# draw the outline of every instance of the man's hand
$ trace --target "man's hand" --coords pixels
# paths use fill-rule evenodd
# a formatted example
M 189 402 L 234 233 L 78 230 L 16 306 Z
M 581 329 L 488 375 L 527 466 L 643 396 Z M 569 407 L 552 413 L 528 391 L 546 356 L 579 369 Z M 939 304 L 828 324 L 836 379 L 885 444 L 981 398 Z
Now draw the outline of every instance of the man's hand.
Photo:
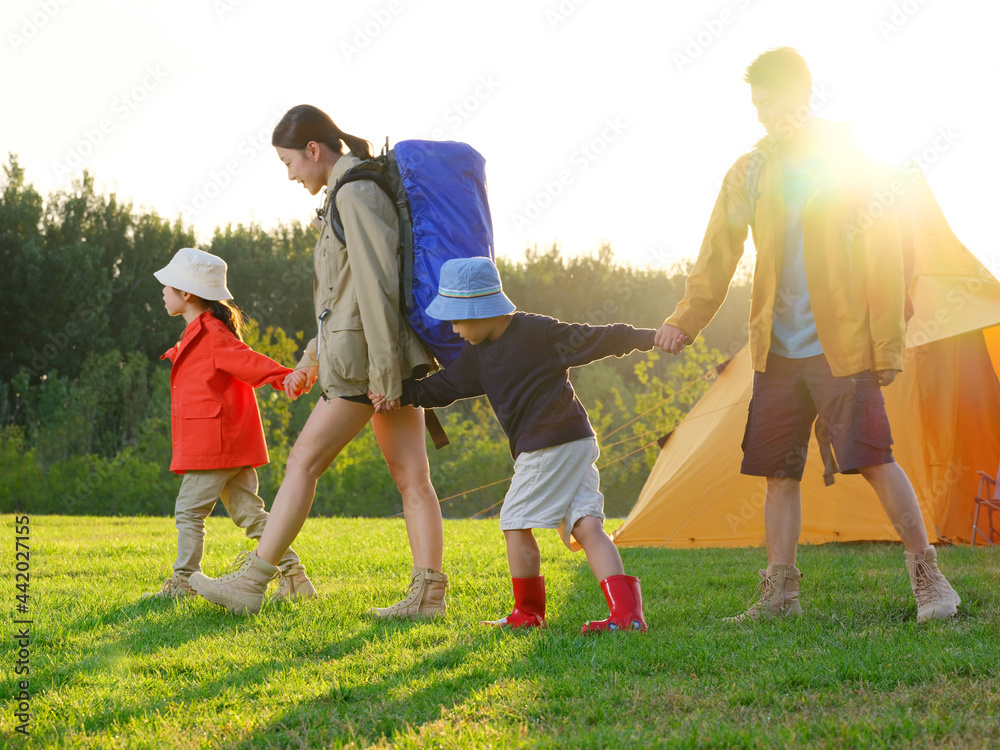
M 287 376 L 284 381 L 284 388 L 287 396 L 291 401 L 305 394 L 309 393 L 318 376 L 318 367 L 313 366 L 295 370 Z
M 673 354 L 678 354 L 687 346 L 691 344 L 691 339 L 685 332 L 678 328 L 669 324 L 664 323 L 657 331 L 654 338 L 654 344 L 664 351 Z
M 875 371 L 876 378 L 880 387 L 885 387 L 891 384 L 900 371 L 892 369 L 881 370 Z

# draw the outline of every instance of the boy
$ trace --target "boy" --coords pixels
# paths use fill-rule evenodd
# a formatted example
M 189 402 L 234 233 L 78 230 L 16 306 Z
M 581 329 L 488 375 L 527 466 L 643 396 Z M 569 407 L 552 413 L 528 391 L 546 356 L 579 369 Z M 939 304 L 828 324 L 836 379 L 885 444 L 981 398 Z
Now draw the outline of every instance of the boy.
M 515 604 L 510 615 L 484 624 L 516 628 L 544 626 L 545 608 L 544 578 L 540 573 L 540 553 L 532 528 L 556 528 L 568 548 L 571 535 L 582 547 L 607 599 L 610 615 L 607 619 L 583 624 L 582 633 L 616 630 L 645 631 L 639 578 L 626 576 L 618 550 L 603 529 L 603 501 L 595 462 L 600 454 L 595 433 L 568 379 L 568 369 L 610 356 L 652 349 L 655 331 L 622 324 L 595 327 L 560 322 L 550 317 L 518 312 L 503 292 L 497 269 L 487 257 L 452 259 L 442 265 L 438 295 L 427 308 L 429 316 L 452 321 L 453 330 L 468 342 L 452 365 L 421 380 L 404 380 L 401 398 L 388 403 L 381 394 L 368 394 L 378 411 L 390 411 L 407 404 L 424 407 L 441 407 L 463 399 L 486 394 L 510 443 L 516 470 L 499 516 L 506 543 Z

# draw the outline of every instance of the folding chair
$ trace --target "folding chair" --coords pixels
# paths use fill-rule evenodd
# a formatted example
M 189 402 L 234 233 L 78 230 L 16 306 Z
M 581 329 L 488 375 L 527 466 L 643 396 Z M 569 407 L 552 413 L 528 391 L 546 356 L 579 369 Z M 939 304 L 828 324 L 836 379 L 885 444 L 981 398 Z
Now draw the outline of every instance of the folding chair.
M 1000 479 L 1000 467 L 998 467 L 997 477 L 993 477 L 982 471 L 978 472 L 980 478 L 977 494 L 974 499 L 976 504 L 972 529 L 972 546 L 975 546 L 977 533 L 981 537 L 991 546 L 1000 543 L 1000 528 L 995 527 L 993 521 L 993 511 L 1000 512 L 1000 487 L 998 487 L 998 479 Z M 979 525 L 979 516 L 981 508 L 987 511 L 987 522 L 985 531 Z

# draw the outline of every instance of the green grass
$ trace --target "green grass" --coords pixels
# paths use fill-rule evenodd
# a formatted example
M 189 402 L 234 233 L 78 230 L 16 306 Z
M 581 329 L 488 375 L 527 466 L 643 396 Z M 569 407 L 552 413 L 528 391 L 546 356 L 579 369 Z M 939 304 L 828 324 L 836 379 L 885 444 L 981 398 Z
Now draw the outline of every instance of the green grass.
M 200 599 L 179 602 L 139 601 L 141 592 L 155 590 L 170 571 L 176 544 L 171 518 L 31 518 L 31 737 L 27 744 L 14 736 L 15 650 L 6 646 L 0 728 L 6 746 L 78 748 L 509 747 L 1000 747 L 1000 549 L 942 548 L 941 565 L 965 600 L 956 619 L 917 627 L 900 547 L 889 545 L 834 545 L 801 549 L 804 615 L 800 620 L 733 626 L 719 620 L 742 609 L 754 590 L 763 550 L 622 550 L 627 572 L 641 576 L 649 633 L 580 637 L 581 622 L 605 616 L 606 606 L 583 556 L 565 551 L 553 532 L 539 532 L 549 596 L 546 631 L 504 633 L 477 624 L 506 614 L 511 602 L 502 538 L 496 521 L 445 521 L 445 567 L 451 579 L 448 617 L 428 623 L 370 621 L 360 614 L 369 606 L 392 603 L 408 584 L 409 558 L 404 526 L 400 520 L 310 519 L 295 545 L 320 593 L 318 601 L 265 608 L 258 617 L 234 617 Z M 246 541 L 226 518 L 210 518 L 204 567 L 209 575 L 222 573 Z M 2 548 L 13 570 L 13 516 L 3 516 Z M 2 577 L 7 622 L 15 619 L 12 575 Z

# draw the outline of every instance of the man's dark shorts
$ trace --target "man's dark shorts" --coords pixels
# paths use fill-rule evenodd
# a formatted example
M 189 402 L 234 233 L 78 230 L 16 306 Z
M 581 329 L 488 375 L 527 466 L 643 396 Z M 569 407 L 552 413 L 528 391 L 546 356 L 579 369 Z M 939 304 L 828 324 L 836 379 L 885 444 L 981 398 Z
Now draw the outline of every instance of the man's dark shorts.
M 839 377 L 833 376 L 824 355 L 792 360 L 769 353 L 765 372 L 754 372 L 753 391 L 742 448 L 744 452 L 740 473 L 757 476 L 802 480 L 812 425 L 817 416 L 828 434 L 841 474 L 857 473 L 859 468 L 893 462 L 891 448 L 892 440 L 883 397 L 874 373 L 870 371 Z

